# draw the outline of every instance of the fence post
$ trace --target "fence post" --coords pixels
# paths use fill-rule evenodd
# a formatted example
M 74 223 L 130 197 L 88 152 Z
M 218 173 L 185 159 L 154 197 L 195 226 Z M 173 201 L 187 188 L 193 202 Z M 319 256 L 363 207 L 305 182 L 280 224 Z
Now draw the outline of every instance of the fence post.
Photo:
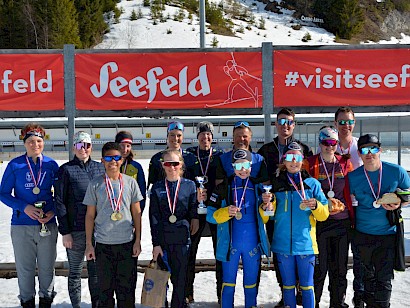
M 262 42 L 262 82 L 263 104 L 264 123 L 265 135 L 265 143 L 272 141 L 271 126 L 271 115 L 273 112 L 273 48 L 272 43 L 268 42 Z
M 63 49 L 64 59 L 64 91 L 65 111 L 65 115 L 68 119 L 68 143 L 69 147 L 68 154 L 69 161 L 71 157 L 71 153 L 73 146 L 73 138 L 75 127 L 76 108 L 75 95 L 75 50 L 74 45 L 70 44 L 66 44 Z

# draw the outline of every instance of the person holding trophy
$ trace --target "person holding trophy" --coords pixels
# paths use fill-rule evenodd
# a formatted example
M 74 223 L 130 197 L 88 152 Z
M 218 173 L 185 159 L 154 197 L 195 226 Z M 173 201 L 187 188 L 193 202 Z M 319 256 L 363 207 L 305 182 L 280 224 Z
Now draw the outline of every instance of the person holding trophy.
M 319 253 L 316 240 L 316 221 L 325 221 L 329 215 L 327 199 L 322 190 L 320 183 L 309 175 L 302 167 L 303 159 L 303 148 L 298 142 L 291 142 L 283 149 L 282 162 L 278 168 L 280 173 L 272 179 L 272 190 L 276 197 L 274 224 L 271 249 L 276 255 L 283 283 L 283 293 L 284 305 L 292 308 L 296 308 L 296 273 L 298 273 L 302 295 L 303 308 L 315 308 L 314 279 L 315 256 Z
M 269 247 L 264 225 L 270 217 L 265 214 L 265 210 L 272 210 L 271 194 L 261 198 L 262 191 L 261 186 L 251 177 L 253 156 L 250 151 L 243 149 L 237 149 L 232 152 L 231 163 L 234 173 L 221 183 L 217 187 L 210 197 L 207 215 L 207 221 L 218 225 L 218 237 L 216 259 L 222 262 L 223 278 L 221 297 L 221 307 L 234 307 L 234 296 L 238 269 L 240 260 L 242 260 L 243 268 L 243 281 L 245 297 L 245 307 L 257 307 L 258 277 L 262 255 L 268 255 Z
M 35 287 L 36 266 L 38 269 L 39 291 L 39 307 L 43 308 L 50 307 L 56 293 L 54 289 L 54 267 L 56 256 L 56 245 L 58 232 L 55 217 L 55 207 L 53 199 L 52 189 L 58 170 L 58 164 L 52 159 L 42 154 L 44 147 L 45 129 L 37 123 L 29 123 L 22 128 L 21 135 L 26 153 L 11 160 L 7 166 L 3 176 L 0 188 L 0 200 L 13 210 L 11 222 L 11 235 L 15 258 L 19 289 L 19 297 L 22 307 L 35 308 L 36 285 Z
M 196 158 L 196 162 L 189 167 L 189 178 L 198 183 L 198 194 L 205 194 L 210 196 L 215 188 L 217 158 L 224 153 L 221 149 L 216 148 L 212 146 L 214 127 L 212 123 L 207 121 L 198 122 L 197 131 L 198 146 L 188 148 L 186 151 L 192 153 Z M 206 205 L 208 203 L 206 199 L 199 204 L 198 210 L 199 222 L 199 228 L 198 232 L 191 236 L 191 246 L 189 256 L 186 285 L 185 290 L 186 301 L 190 303 L 194 302 L 194 289 L 195 269 L 196 257 L 200 241 L 202 236 L 210 236 L 211 234 L 214 248 L 214 253 L 216 253 L 216 240 L 217 230 L 215 224 L 208 224 L 206 220 L 206 214 L 207 210 Z M 222 284 L 222 265 L 220 261 L 216 261 L 216 269 L 217 293 L 218 301 L 220 301 L 221 288 Z

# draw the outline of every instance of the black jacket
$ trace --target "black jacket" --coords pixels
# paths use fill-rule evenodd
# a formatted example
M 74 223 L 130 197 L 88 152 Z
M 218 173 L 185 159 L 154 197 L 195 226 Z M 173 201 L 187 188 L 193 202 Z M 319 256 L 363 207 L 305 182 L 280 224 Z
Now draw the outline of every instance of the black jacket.
M 85 218 L 87 207 L 82 203 L 89 183 L 96 176 L 103 175 L 105 171 L 104 167 L 101 163 L 94 161 L 90 158 L 85 164 L 75 156 L 72 160 L 64 164 L 59 168 L 57 181 L 55 183 L 55 202 L 59 227 L 59 232 L 63 235 L 69 234 L 73 231 L 85 231 Z

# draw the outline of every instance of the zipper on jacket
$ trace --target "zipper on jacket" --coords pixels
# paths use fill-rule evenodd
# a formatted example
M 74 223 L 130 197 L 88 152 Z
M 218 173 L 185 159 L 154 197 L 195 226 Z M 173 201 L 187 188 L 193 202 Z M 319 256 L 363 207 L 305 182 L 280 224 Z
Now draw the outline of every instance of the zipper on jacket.
M 290 228 L 290 255 L 292 254 L 293 248 L 293 239 L 292 241 L 293 233 L 293 210 L 292 206 L 293 202 L 293 193 L 291 190 L 290 195 Z

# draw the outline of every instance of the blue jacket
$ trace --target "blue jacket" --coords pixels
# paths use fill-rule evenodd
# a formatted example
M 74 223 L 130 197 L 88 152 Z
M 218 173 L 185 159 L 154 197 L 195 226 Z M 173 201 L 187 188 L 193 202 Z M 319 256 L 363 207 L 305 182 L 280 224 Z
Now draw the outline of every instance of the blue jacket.
M 224 185 L 219 185 L 210 198 L 207 215 L 207 220 L 209 223 L 218 224 L 217 229 L 217 238 L 216 259 L 224 262 L 229 260 L 229 252 L 231 248 L 232 238 L 231 234 L 233 219 L 228 214 L 227 207 L 232 204 L 234 204 L 231 197 L 232 186 L 231 185 L 234 175 L 228 178 L 228 184 Z M 255 208 L 256 213 L 259 238 L 259 247 L 262 254 L 269 255 L 269 246 L 265 230 L 264 225 L 268 220 L 268 216 L 264 216 L 263 211 L 259 206 L 262 202 L 259 196 L 261 192 L 260 184 L 254 184 L 251 177 L 250 180 L 253 184 L 253 192 L 257 201 Z
M 127 164 L 125 174 L 130 176 L 134 178 L 137 182 L 140 189 L 142 195 L 144 199 L 140 201 L 141 212 L 141 216 L 145 208 L 146 198 L 146 186 L 145 175 L 142 167 L 141 164 L 134 160 L 130 160 Z M 121 172 L 124 173 L 124 170 L 125 162 L 124 162 L 121 167 Z
M 180 187 L 174 214 L 177 218 L 176 223 L 170 223 L 169 220 L 171 213 L 165 186 L 165 180 L 157 181 L 152 187 L 150 193 L 149 217 L 151 230 L 152 242 L 153 246 L 161 246 L 162 248 L 167 245 L 173 245 L 178 244 L 183 245 L 190 244 L 190 225 L 191 219 L 198 219 L 197 208 L 197 197 L 196 186 L 194 182 L 185 178 L 181 178 Z M 174 193 L 177 182 L 168 182 L 169 184 L 171 203 L 174 199 Z
M 85 231 L 85 217 L 87 209 L 87 206 L 82 203 L 88 186 L 92 178 L 105 173 L 104 167 L 101 163 L 94 161 L 90 158 L 86 163 L 80 160 L 75 156 L 72 160 L 62 165 L 58 171 L 58 176 L 55 185 L 55 193 L 56 213 L 59 225 L 59 232 L 63 235 L 69 234 L 73 231 Z
M 43 155 L 43 159 L 39 185 L 40 191 L 38 195 L 34 194 L 32 190 L 35 186 L 28 166 L 26 160 L 26 153 L 11 160 L 8 164 L 3 176 L 0 188 L 0 200 L 13 210 L 11 225 L 39 225 L 40 223 L 36 220 L 34 220 L 24 213 L 24 210 L 27 205 L 32 205 L 37 201 L 47 201 L 43 210 L 45 213 L 51 210 L 56 212 L 52 192 L 52 188 L 57 175 L 58 165 L 53 159 Z M 30 157 L 29 160 L 34 176 L 37 176 L 39 169 L 39 163 L 35 164 Z M 55 222 L 55 217 L 48 222 L 51 223 Z
M 318 254 L 318 249 L 316 239 L 316 220 L 321 221 L 325 221 L 329 215 L 327 199 L 322 190 L 319 181 L 309 176 L 307 172 L 302 171 L 302 178 L 307 199 L 314 198 L 317 200 L 317 208 L 313 210 L 308 209 L 300 210 L 301 197 L 295 190 L 293 186 L 289 184 L 286 171 L 281 171 L 278 177 L 273 180 L 273 189 L 276 199 L 276 206 L 274 203 L 275 215 L 273 216 L 274 222 L 274 230 L 271 248 L 273 252 L 289 255 L 301 255 Z M 300 185 L 298 185 L 300 194 Z

